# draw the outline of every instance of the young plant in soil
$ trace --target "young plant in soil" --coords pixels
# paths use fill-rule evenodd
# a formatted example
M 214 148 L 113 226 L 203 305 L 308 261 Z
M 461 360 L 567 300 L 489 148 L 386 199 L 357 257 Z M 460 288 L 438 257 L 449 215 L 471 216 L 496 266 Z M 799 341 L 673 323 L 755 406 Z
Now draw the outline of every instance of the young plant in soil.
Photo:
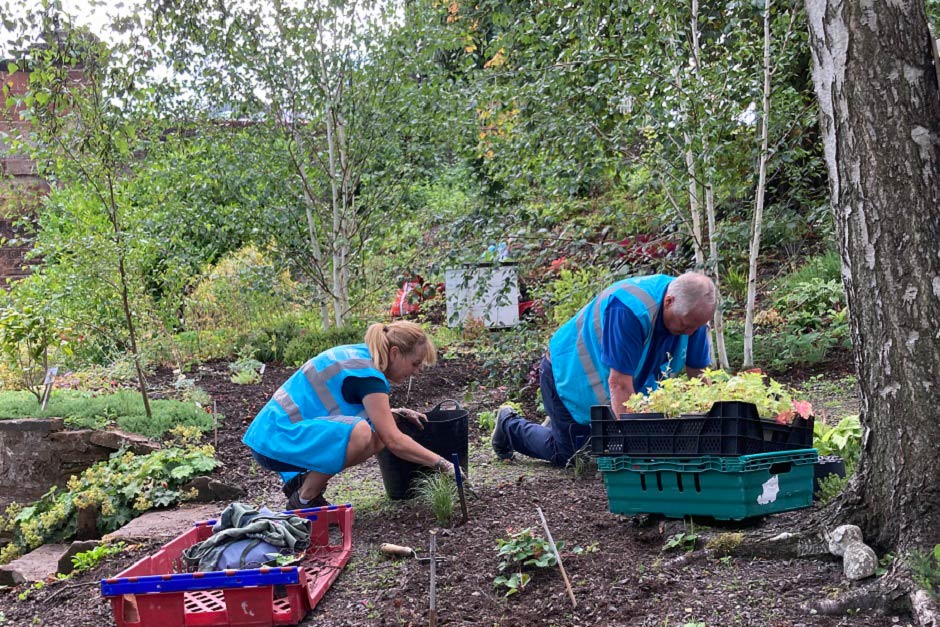
M 506 597 L 521 592 L 531 579 L 531 574 L 522 571 L 527 568 L 552 568 L 558 563 L 547 539 L 535 535 L 531 527 L 511 534 L 508 539 L 497 539 L 497 555 L 502 559 L 498 567 L 499 572 L 516 571 L 509 575 L 501 574 L 494 579 L 494 586 L 498 587 L 503 586 L 507 588 Z M 559 542 L 555 544 L 560 552 L 564 542 Z
M 456 500 L 458 496 L 455 482 L 447 475 L 439 473 L 426 474 L 418 480 L 415 489 L 418 498 L 431 509 L 437 522 L 442 526 L 448 526 L 452 520 L 454 512 Z

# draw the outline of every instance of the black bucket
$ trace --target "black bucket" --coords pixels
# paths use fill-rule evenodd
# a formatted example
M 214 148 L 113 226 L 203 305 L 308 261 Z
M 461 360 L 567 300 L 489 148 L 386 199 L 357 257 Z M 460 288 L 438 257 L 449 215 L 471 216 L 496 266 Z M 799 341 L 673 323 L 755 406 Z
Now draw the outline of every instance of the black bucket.
M 426 414 L 428 421 L 422 430 L 409 421 L 401 420 L 397 422 L 399 429 L 418 443 L 449 461 L 454 453 L 458 454 L 462 470 L 467 471 L 469 412 L 461 408 L 456 400 L 444 400 Z M 390 499 L 397 500 L 414 498 L 413 484 L 424 472 L 433 472 L 427 467 L 404 460 L 383 449 L 377 455 L 380 470 L 387 495 Z M 445 403 L 453 403 L 453 409 L 442 409 Z

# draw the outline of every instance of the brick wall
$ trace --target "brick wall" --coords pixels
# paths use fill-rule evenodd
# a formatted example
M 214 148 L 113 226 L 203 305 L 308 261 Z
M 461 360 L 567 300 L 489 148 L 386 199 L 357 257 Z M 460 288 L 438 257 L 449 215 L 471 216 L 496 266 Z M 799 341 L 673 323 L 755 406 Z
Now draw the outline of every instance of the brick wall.
M 30 126 L 19 119 L 20 109 L 7 106 L 5 94 L 0 89 L 0 239 L 7 240 L 13 238 L 22 238 L 23 234 L 13 229 L 13 222 L 21 216 L 32 214 L 39 203 L 42 195 L 46 194 L 49 188 L 46 182 L 38 177 L 36 164 L 24 155 L 13 153 L 11 146 L 10 137 L 24 137 Z M 31 249 L 28 243 L 18 242 L 14 245 L 4 241 L 0 247 L 0 285 L 6 287 L 10 281 L 25 276 L 28 272 L 24 269 L 26 253 Z M 7 87 L 11 96 L 24 93 L 28 84 L 28 76 L 25 72 L 19 71 L 11 75 L 0 61 L 0 84 Z

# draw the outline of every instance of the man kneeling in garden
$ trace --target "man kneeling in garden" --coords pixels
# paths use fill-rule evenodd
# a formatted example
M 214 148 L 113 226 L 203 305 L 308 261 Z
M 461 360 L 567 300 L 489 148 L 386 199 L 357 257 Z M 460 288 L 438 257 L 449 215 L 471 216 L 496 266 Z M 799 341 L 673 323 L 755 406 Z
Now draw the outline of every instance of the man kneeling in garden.
M 540 386 L 543 404 L 550 420 L 548 427 L 528 421 L 506 405 L 499 409 L 492 437 L 493 449 L 500 459 L 511 459 L 515 451 L 563 467 L 590 435 L 590 407 L 596 405 L 610 405 L 616 417 L 625 412 L 624 403 L 636 392 L 647 394 L 658 387 L 658 381 L 684 370 L 690 376 L 699 376 L 710 361 L 707 325 L 716 308 L 716 289 L 711 279 L 704 274 L 690 272 L 675 278 L 663 274 L 626 279 L 615 283 L 593 299 L 555 333 L 540 364 Z

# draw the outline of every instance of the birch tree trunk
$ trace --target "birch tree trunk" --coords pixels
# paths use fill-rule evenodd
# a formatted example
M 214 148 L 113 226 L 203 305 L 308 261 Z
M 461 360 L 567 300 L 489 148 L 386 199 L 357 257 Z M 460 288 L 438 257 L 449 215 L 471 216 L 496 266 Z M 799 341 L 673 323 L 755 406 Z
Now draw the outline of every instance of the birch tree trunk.
M 708 226 L 709 251 L 710 255 L 708 267 L 712 268 L 716 292 L 717 306 L 714 313 L 712 333 L 714 350 L 712 356 L 713 365 L 717 364 L 723 370 L 730 371 L 730 366 L 727 355 L 723 326 L 723 316 L 722 312 L 717 242 L 715 238 L 716 226 L 716 220 L 713 189 L 711 183 L 706 181 L 705 192 L 705 203 Z
M 754 320 L 757 280 L 757 269 L 760 246 L 765 194 L 769 141 L 769 125 L 771 86 L 770 41 L 771 35 L 770 13 L 771 9 L 771 0 L 765 0 L 764 15 L 763 95 L 762 102 L 761 146 L 759 160 L 758 179 L 749 250 L 749 268 L 748 273 L 743 355 L 743 368 L 750 368 L 754 366 L 753 352 Z
M 820 123 L 841 255 L 861 399 L 861 420 L 864 428 L 863 451 L 848 505 L 857 508 L 866 539 L 879 546 L 926 548 L 940 542 L 940 464 L 936 463 L 940 429 L 940 346 L 938 331 L 940 310 L 940 98 L 923 1 L 906 0 L 865 4 L 838 0 L 806 0 L 814 80 L 820 111 Z

